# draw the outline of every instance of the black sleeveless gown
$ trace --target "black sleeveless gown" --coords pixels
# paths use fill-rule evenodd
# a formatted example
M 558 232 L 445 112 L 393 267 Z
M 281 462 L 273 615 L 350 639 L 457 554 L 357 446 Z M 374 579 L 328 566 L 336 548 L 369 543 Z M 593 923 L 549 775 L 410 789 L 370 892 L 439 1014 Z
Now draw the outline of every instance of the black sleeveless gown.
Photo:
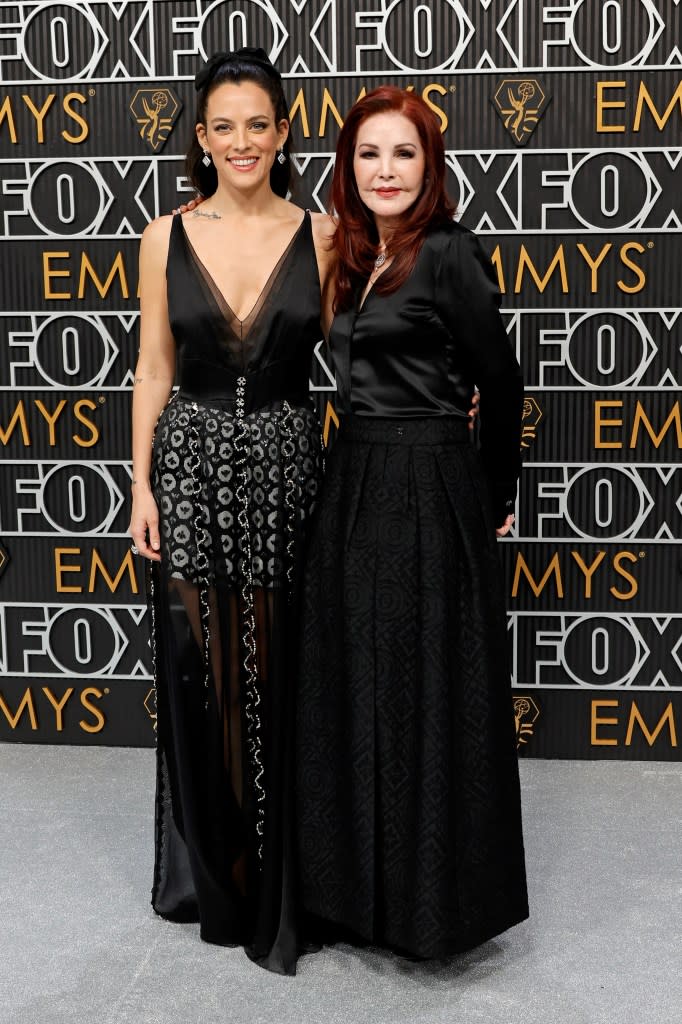
M 309 396 L 309 376 L 314 344 L 320 339 L 320 287 L 308 212 L 245 321 L 239 321 L 192 248 L 179 214 L 172 223 L 167 266 L 168 308 L 178 355 L 179 390 L 159 416 L 153 448 L 152 485 L 160 516 L 162 562 L 150 564 L 149 595 L 157 702 L 158 760 L 153 907 L 160 916 L 174 921 L 199 921 L 203 940 L 226 945 L 243 945 L 251 959 L 279 973 L 296 973 L 297 939 L 295 924 L 292 809 L 293 667 L 297 654 L 299 577 L 306 532 L 320 484 L 322 453 L 320 423 Z

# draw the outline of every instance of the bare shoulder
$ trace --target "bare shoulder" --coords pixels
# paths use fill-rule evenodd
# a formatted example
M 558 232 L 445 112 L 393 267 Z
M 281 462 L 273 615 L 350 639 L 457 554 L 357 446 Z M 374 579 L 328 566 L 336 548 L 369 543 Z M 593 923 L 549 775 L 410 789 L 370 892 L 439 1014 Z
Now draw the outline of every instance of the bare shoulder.
M 334 245 L 334 235 L 336 228 L 336 224 L 333 218 L 328 215 L 319 213 L 312 213 L 311 218 L 314 243 L 323 292 L 332 276 L 336 258 L 336 251 Z
M 140 267 L 143 272 L 147 268 L 165 267 L 167 256 L 173 217 L 168 214 L 151 221 L 144 230 L 140 241 Z
M 163 215 L 150 222 L 144 230 L 142 236 L 142 242 L 146 245 L 158 245 L 169 239 L 173 219 L 173 215 Z
M 336 227 L 336 223 L 333 217 L 327 214 L 311 212 L 311 221 L 316 245 L 324 246 L 328 248 L 331 244 Z

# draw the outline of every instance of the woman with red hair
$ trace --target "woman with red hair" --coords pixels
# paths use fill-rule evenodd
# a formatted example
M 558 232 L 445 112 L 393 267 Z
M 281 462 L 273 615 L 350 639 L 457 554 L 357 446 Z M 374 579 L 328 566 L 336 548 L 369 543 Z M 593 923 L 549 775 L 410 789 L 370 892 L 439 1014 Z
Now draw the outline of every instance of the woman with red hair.
M 522 378 L 499 312 L 500 297 L 494 273 L 475 236 L 452 220 L 454 209 L 446 197 L 444 148 L 436 117 L 419 96 L 383 86 L 354 105 L 340 134 L 331 200 L 337 217 L 335 293 L 328 309 L 342 423 L 330 457 L 308 557 L 298 715 L 298 829 L 302 903 L 321 933 L 381 945 L 415 957 L 442 957 L 477 945 L 524 919 L 528 914 L 502 575 L 494 538 L 510 530 L 520 464 Z M 481 389 L 479 450 L 471 442 L 468 411 L 474 385 Z

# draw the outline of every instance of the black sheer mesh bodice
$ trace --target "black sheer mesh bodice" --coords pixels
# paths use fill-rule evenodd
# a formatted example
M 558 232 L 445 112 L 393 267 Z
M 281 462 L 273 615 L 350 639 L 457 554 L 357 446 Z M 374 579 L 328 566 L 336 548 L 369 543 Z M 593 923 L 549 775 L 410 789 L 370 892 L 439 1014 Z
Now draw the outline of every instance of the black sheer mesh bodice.
M 202 938 L 224 945 L 243 944 L 253 959 L 274 971 L 294 973 L 297 951 L 292 885 L 291 761 L 293 677 L 296 649 L 299 575 L 307 527 L 319 487 L 322 453 L 319 422 L 308 393 L 313 347 L 319 339 L 320 294 L 310 217 L 307 212 L 250 312 L 240 321 L 194 250 L 178 214 L 172 224 L 167 267 L 169 317 L 177 348 L 179 390 L 159 417 L 153 449 L 152 484 L 160 515 L 162 562 L 150 569 L 150 600 L 158 711 L 158 760 L 156 862 L 152 903 L 159 915 L 176 920 L 200 920 Z

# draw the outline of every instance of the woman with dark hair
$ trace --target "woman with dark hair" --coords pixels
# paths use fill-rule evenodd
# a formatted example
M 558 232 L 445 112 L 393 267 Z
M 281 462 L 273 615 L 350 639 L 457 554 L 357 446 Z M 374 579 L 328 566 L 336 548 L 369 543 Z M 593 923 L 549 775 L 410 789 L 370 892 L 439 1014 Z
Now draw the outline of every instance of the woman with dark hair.
M 304 590 L 302 660 L 297 707 L 297 805 L 302 903 L 321 934 L 366 941 L 417 957 L 442 957 L 479 944 L 527 917 L 527 899 L 502 574 L 494 539 L 510 530 L 520 463 L 522 378 L 499 312 L 500 298 L 494 272 L 474 235 L 454 222 L 444 187 L 444 150 L 437 120 L 422 98 L 392 87 L 381 87 L 351 108 L 339 137 L 331 200 L 337 219 L 334 317 L 330 337 L 343 420 L 330 456 L 309 547 Z M 471 443 L 467 412 L 474 384 L 480 388 L 480 451 Z
M 149 601 L 157 701 L 158 763 L 156 813 L 156 856 L 152 903 L 157 913 L 172 921 L 199 921 L 203 940 L 244 947 L 252 959 L 274 971 L 294 974 L 297 952 L 293 889 L 292 756 L 294 667 L 298 630 L 298 584 L 307 525 L 318 494 L 321 465 L 321 430 L 308 393 L 313 348 L 320 336 L 320 288 L 330 256 L 330 221 L 286 202 L 289 181 L 288 116 L 280 76 L 262 50 L 248 48 L 213 56 L 197 77 L 196 129 L 187 157 L 187 174 L 206 199 L 200 209 L 155 220 L 143 233 L 140 254 L 141 335 L 133 398 L 133 464 L 131 533 L 135 550 L 149 560 Z M 169 402 L 177 365 L 179 390 Z

